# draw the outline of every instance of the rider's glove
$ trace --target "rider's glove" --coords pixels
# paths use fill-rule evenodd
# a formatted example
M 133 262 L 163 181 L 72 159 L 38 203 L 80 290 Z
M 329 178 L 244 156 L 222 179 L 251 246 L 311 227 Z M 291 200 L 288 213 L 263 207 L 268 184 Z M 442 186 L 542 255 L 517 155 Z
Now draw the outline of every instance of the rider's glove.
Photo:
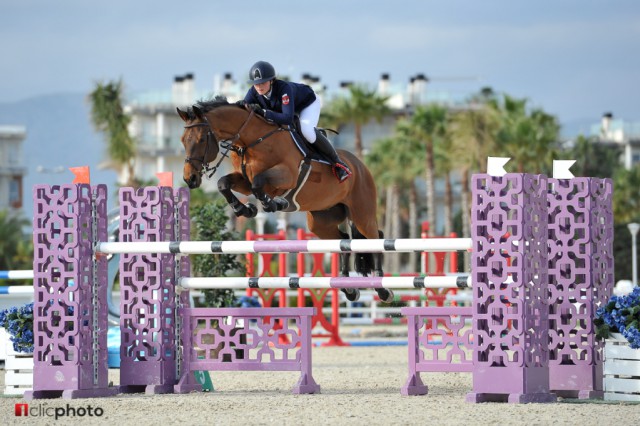
M 248 104 L 248 108 L 253 110 L 255 113 L 264 117 L 265 115 L 265 111 L 260 105 L 256 103 L 251 103 L 253 104 Z

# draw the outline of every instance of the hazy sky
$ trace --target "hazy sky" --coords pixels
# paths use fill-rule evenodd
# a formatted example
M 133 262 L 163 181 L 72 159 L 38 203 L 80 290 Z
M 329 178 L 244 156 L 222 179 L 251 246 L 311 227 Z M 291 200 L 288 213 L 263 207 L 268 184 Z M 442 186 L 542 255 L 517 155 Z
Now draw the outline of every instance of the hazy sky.
M 43 94 L 90 91 L 95 81 L 122 78 L 130 92 L 169 88 L 174 76 L 194 71 L 197 89 L 210 89 L 215 74 L 231 72 L 235 78 L 244 80 L 251 64 L 259 59 L 270 60 L 280 72 L 297 80 L 305 71 L 319 76 L 333 90 L 341 80 L 376 83 L 381 73 L 390 73 L 392 83 L 403 84 L 416 73 L 427 74 L 433 91 L 447 90 L 455 94 L 472 93 L 485 86 L 530 100 L 532 104 L 558 116 L 562 122 L 588 118 L 597 121 L 605 110 L 624 120 L 640 121 L 640 1 L 538 0 L 481 0 L 351 1 L 347 0 L 293 1 L 215 1 L 111 0 L 105 3 L 83 0 L 0 0 L 0 102 L 9 102 Z M 481 77 L 477 80 L 450 81 L 457 77 Z

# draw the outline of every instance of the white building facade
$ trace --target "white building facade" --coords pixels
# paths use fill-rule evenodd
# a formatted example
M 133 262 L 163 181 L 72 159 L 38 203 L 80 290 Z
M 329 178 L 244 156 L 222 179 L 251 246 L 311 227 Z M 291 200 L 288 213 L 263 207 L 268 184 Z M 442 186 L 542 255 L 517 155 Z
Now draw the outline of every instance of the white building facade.
M 591 129 L 591 135 L 596 137 L 599 142 L 622 147 L 621 162 L 627 170 L 629 170 L 640 163 L 640 123 L 625 122 L 624 120 L 614 118 L 612 113 L 605 113 L 602 117 L 601 123 L 593 125 Z
M 17 214 L 22 213 L 23 201 L 23 181 L 26 174 L 26 168 L 23 161 L 23 143 L 26 137 L 26 128 L 23 126 L 12 126 L 2 125 L 0 128 L 0 209 L 7 209 Z

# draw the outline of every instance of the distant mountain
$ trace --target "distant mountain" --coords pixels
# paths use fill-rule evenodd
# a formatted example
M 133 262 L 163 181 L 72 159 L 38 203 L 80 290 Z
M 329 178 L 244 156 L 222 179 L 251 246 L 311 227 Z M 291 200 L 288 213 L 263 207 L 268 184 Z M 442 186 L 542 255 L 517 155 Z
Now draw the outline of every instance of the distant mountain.
M 36 184 L 56 184 L 71 183 L 74 176 L 67 168 L 86 165 L 90 167 L 92 184 L 104 183 L 113 188 L 116 181 L 116 173 L 111 170 L 98 170 L 98 164 L 106 160 L 105 145 L 101 134 L 95 132 L 90 121 L 90 108 L 85 99 L 86 94 L 74 93 L 66 93 L 36 97 L 10 103 L 0 103 L 0 125 L 21 125 L 26 127 L 27 135 L 23 147 L 23 162 L 28 171 L 24 183 L 24 210 L 27 218 L 31 218 L 33 214 L 32 187 Z

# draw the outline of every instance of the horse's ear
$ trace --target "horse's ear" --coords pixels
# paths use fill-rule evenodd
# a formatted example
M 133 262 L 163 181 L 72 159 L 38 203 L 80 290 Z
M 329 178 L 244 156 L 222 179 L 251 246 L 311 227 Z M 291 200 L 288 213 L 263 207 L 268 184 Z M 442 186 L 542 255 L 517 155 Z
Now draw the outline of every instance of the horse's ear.
M 180 110 L 180 108 L 176 108 L 178 114 L 183 121 L 187 122 L 189 118 L 187 112 Z
M 205 119 L 204 114 L 197 106 L 193 106 L 192 109 L 198 119 L 203 120 Z

